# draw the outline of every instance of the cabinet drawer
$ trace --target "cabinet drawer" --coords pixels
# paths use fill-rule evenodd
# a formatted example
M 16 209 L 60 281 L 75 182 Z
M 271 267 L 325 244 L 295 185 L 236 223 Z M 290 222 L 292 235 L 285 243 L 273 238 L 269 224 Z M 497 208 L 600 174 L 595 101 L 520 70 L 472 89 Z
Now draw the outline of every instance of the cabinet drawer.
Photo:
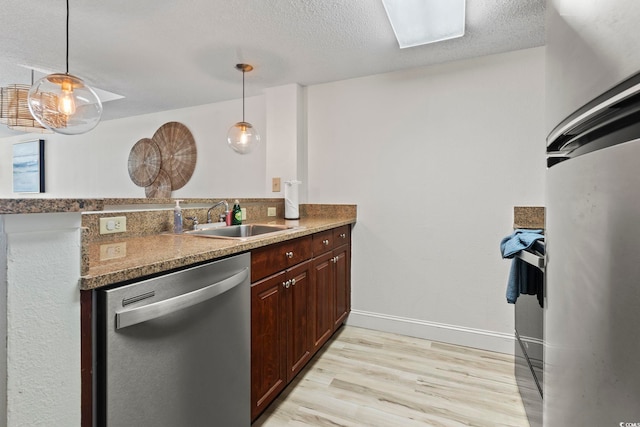
M 312 240 L 311 236 L 301 238 L 272 245 L 256 249 L 251 252 L 251 282 L 255 282 L 276 272 L 280 271 L 304 261 L 310 259 L 312 252 L 311 248 Z
M 313 251 L 313 255 L 316 256 L 331 250 L 334 246 L 334 236 L 333 229 L 320 232 L 313 235 L 312 245 Z
M 345 244 L 350 243 L 350 235 L 351 229 L 350 225 L 345 225 L 332 230 L 333 232 L 334 247 L 338 247 Z

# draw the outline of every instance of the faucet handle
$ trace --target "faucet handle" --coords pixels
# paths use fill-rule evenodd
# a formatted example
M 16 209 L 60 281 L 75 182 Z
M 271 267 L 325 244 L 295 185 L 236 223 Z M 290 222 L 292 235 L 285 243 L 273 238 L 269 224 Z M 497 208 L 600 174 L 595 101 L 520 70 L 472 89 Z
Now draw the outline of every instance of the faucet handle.
M 185 217 L 185 219 L 192 221 L 193 227 L 192 229 L 195 230 L 197 229 L 197 227 L 199 224 L 198 220 L 196 216 L 191 216 L 193 217 Z

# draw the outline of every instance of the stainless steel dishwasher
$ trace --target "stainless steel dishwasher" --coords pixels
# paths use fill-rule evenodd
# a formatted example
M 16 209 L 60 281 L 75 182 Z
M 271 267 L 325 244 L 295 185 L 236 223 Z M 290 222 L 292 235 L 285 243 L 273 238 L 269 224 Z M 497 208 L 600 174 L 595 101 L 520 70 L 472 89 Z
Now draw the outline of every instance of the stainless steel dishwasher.
M 123 286 L 96 292 L 96 373 L 95 377 L 96 407 L 95 425 L 105 427 L 202 427 L 206 426 L 237 427 L 250 426 L 250 254 L 247 253 Z

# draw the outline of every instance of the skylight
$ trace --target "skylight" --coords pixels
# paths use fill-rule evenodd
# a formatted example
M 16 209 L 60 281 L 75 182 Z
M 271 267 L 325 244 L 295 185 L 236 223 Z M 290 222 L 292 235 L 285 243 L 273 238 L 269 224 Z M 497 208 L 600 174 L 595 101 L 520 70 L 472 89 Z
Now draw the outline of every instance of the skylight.
M 401 49 L 445 40 L 464 36 L 465 14 L 465 0 L 382 0 L 384 6 Z

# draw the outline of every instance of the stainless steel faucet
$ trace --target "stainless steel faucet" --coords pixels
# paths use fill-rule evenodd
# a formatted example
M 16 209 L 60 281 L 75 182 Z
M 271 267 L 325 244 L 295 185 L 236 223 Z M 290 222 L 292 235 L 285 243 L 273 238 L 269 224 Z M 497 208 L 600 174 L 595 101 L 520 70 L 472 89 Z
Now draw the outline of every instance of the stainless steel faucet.
M 217 207 L 221 205 L 224 205 L 225 209 L 224 213 L 219 215 L 219 221 L 224 223 L 229 212 L 229 206 L 226 200 L 221 200 L 223 201 L 218 202 L 208 209 L 207 214 L 207 223 L 212 223 L 211 215 L 211 211 Z

